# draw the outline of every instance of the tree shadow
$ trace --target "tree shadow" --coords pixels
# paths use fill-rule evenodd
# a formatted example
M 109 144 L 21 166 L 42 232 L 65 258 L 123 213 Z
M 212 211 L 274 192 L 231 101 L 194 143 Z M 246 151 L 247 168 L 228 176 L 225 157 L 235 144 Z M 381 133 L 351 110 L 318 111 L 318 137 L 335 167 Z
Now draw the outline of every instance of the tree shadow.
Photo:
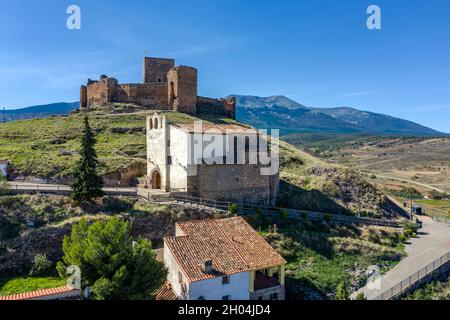
M 326 300 L 327 298 L 326 294 L 317 286 L 309 279 L 303 277 L 298 279 L 290 276 L 286 274 L 286 300 Z

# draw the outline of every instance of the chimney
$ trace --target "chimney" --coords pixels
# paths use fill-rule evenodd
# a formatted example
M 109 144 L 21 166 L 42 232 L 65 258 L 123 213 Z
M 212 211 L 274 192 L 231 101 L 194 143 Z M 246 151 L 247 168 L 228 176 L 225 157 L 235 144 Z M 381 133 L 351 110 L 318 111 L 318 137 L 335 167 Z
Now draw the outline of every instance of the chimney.
M 207 274 L 212 274 L 213 272 L 213 261 L 211 260 L 207 260 L 206 262 L 205 260 L 204 267 L 204 273 Z

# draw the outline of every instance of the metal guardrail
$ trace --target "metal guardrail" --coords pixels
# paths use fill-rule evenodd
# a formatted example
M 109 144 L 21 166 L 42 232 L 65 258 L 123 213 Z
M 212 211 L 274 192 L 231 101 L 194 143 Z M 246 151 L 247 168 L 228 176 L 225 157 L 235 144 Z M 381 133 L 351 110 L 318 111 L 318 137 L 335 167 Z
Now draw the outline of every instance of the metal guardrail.
M 59 185 L 37 184 L 20 184 L 8 183 L 11 190 L 18 192 L 23 191 L 40 192 L 49 193 L 56 192 L 54 193 L 65 192 L 70 192 L 72 187 L 65 185 Z M 128 188 L 126 189 L 118 187 L 114 188 L 115 187 L 107 187 L 102 190 L 106 193 L 130 194 L 136 195 L 138 191 L 137 188 Z
M 437 259 L 425 267 L 414 273 L 408 277 L 376 297 L 372 300 L 389 300 L 394 298 L 400 295 L 417 283 L 425 277 L 433 273 L 442 266 L 450 261 L 450 252 Z
M 439 216 L 433 216 L 432 218 L 434 221 L 450 224 L 450 218 Z
M 192 205 L 204 206 L 226 211 L 228 210 L 232 204 L 235 204 L 237 208 L 237 212 L 242 215 L 254 213 L 256 210 L 260 210 L 262 214 L 270 216 L 279 215 L 282 210 L 287 212 L 289 218 L 294 219 L 300 219 L 303 217 L 309 220 L 324 220 L 329 219 L 334 222 L 338 223 L 375 225 L 379 226 L 396 227 L 400 227 L 401 223 L 398 221 L 378 219 L 362 217 L 350 216 L 334 214 L 316 212 L 276 207 L 251 203 L 237 203 L 200 198 L 188 196 L 180 193 L 171 192 L 170 197 L 174 199 L 175 201 Z

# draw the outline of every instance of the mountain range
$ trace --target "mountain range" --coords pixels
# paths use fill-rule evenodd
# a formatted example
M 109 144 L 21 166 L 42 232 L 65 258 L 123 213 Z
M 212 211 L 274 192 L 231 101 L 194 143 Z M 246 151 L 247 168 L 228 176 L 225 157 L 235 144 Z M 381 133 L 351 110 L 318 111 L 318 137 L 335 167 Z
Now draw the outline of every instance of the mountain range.
M 442 136 L 446 134 L 410 121 L 386 115 L 366 111 L 362 111 L 348 107 L 326 108 L 311 108 L 283 96 L 259 97 L 254 96 L 232 95 L 237 101 L 237 119 L 240 121 L 262 129 L 276 128 L 280 129 L 281 134 L 311 132 L 346 134 L 344 133 L 384 135 L 413 136 Z
M 263 97 L 240 95 L 231 95 L 237 99 L 237 120 L 261 129 L 279 128 L 282 134 L 299 133 L 326 133 L 349 134 L 363 134 L 405 136 L 443 136 L 447 134 L 435 130 L 410 121 L 382 114 L 359 110 L 348 107 L 326 108 L 316 108 L 308 107 L 286 97 L 280 96 Z M 79 107 L 79 102 L 66 103 L 62 102 L 50 104 L 35 106 L 12 110 L 4 110 L 6 121 L 30 117 L 35 114 L 52 115 L 59 115 L 68 114 Z
M 55 103 L 43 105 L 38 105 L 24 108 L 3 110 L 2 111 L 1 119 L 4 121 L 10 121 L 23 119 L 27 119 L 37 117 L 42 117 L 54 115 L 64 115 L 68 114 L 72 111 L 79 108 L 79 102 L 65 103 L 67 102 L 62 102 L 58 103 Z

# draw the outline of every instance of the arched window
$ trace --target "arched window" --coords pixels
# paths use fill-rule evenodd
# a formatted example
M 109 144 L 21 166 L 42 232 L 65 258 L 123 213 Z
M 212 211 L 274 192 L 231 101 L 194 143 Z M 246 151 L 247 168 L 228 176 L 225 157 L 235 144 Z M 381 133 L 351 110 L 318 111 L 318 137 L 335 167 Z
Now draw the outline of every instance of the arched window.
M 153 123 L 152 119 L 149 119 L 148 123 L 149 125 L 149 129 L 153 129 Z
M 154 128 L 157 129 L 158 129 L 158 120 L 156 117 L 154 120 Z

